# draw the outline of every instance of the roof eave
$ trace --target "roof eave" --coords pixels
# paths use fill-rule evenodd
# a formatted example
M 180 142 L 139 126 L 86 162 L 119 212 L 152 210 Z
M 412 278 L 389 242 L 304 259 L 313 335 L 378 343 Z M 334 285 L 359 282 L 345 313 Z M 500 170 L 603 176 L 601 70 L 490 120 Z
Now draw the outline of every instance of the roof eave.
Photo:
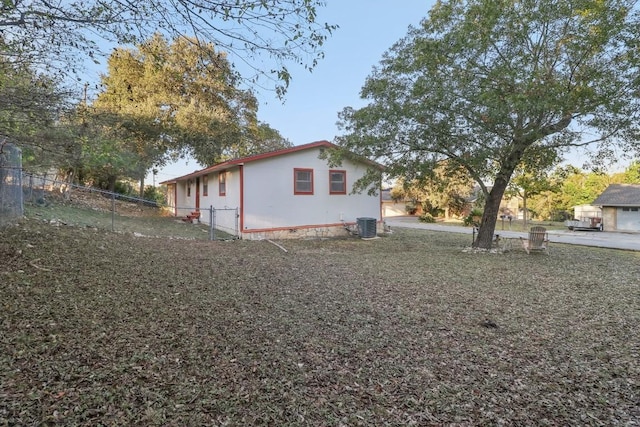
M 173 179 L 162 182 L 161 184 L 168 184 L 186 180 L 211 173 L 225 170 L 237 166 L 241 166 L 247 163 L 279 156 L 315 148 L 323 148 L 336 149 L 340 147 L 326 140 L 321 140 L 310 143 L 292 147 L 244 157 L 230 160 L 213 165 Z M 384 166 L 374 161 L 364 158 L 357 159 L 371 166 L 384 170 Z

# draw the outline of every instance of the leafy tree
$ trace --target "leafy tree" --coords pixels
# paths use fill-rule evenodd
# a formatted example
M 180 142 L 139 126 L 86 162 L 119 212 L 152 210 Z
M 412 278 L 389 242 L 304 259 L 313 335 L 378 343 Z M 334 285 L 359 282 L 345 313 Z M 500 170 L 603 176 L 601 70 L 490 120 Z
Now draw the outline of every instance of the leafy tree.
M 13 63 L 3 56 L 0 59 L 0 122 L 0 134 L 23 147 L 25 160 L 34 161 L 35 152 L 40 142 L 52 140 L 57 141 L 56 133 L 53 128 L 59 117 L 68 108 L 65 99 L 68 93 L 56 83 L 54 79 L 37 72 L 33 68 L 26 65 Z M 48 157 L 55 153 L 55 147 L 49 147 Z
M 252 155 L 292 147 L 293 145 L 290 141 L 282 136 L 279 131 L 270 127 L 267 123 L 259 122 L 254 122 L 249 125 L 243 133 L 241 140 L 227 148 L 224 153 L 225 157 L 230 159 Z
M 634 184 L 640 184 L 640 162 L 634 160 L 627 168 L 623 173 L 621 179 L 621 183 Z
M 68 102 L 70 91 L 60 85 L 57 80 L 41 73 L 26 64 L 12 61 L 5 55 L 0 58 L 0 119 L 0 134 L 7 140 L 20 146 L 22 150 L 22 163 L 25 170 L 31 172 L 46 173 L 61 166 L 67 170 L 74 170 L 70 167 L 79 157 L 79 149 L 68 126 L 60 122 L 72 109 Z
M 171 156 L 190 154 L 201 164 L 209 165 L 229 157 L 249 155 L 290 145 L 277 131 L 257 121 L 257 101 L 251 92 L 235 87 L 238 82 L 225 55 L 217 52 L 211 44 L 203 57 L 203 46 L 197 47 L 192 40 L 182 37 L 170 43 L 157 33 L 153 38 L 134 49 L 116 49 L 108 59 L 108 73 L 102 76 L 102 91 L 91 106 L 104 122 L 109 117 L 114 132 L 122 141 L 126 141 L 126 151 L 136 153 L 138 169 L 136 176 L 141 182 L 140 189 L 144 188 L 144 178 L 150 168 L 161 165 Z
M 126 150 L 137 154 L 139 168 L 136 176 L 141 182 L 141 192 L 144 187 L 144 178 L 151 167 L 158 166 L 165 161 L 168 150 L 191 151 L 200 162 L 209 163 L 219 157 L 226 146 L 240 139 L 243 118 L 254 116 L 255 100 L 251 95 L 234 88 L 235 79 L 224 56 L 220 54 L 214 61 L 215 52 L 211 44 L 205 58 L 201 56 L 202 48 L 197 48 L 190 39 L 181 38 L 170 45 L 160 34 L 134 49 L 115 49 L 108 61 L 108 73 L 102 76 L 103 91 L 99 94 L 92 106 L 96 113 L 110 119 L 113 131 L 121 140 L 126 141 Z
M 137 176 L 135 167 L 137 160 L 136 153 L 123 149 L 120 142 L 116 139 L 101 136 L 90 140 L 85 137 L 80 139 L 82 150 L 82 162 L 83 176 L 84 180 L 92 181 L 93 185 L 113 192 L 116 191 L 116 183 L 118 179 L 130 176 Z
M 587 173 L 576 167 L 571 166 L 563 168 L 558 168 L 551 174 L 550 179 L 558 189 L 555 196 L 550 203 L 552 210 L 561 211 L 572 211 L 574 206 L 585 204 L 589 204 L 599 196 L 609 184 L 617 181 L 617 179 L 608 175 L 597 172 L 593 172 Z
M 392 198 L 397 199 L 408 199 L 414 204 L 421 203 L 424 211 L 436 216 L 443 213 L 445 217 L 462 214 L 467 205 L 466 199 L 473 191 L 473 181 L 465 170 L 460 168 L 454 169 L 447 167 L 447 162 L 443 162 L 435 167 L 431 172 L 411 181 L 400 179 L 392 190 Z
M 536 174 L 516 169 L 507 189 L 505 193 L 507 195 L 512 195 L 521 197 L 524 216 L 523 223 L 523 227 L 527 226 L 529 208 L 528 203 L 531 198 L 546 192 L 554 190 L 553 183 L 549 181 L 546 175 L 542 174 Z
M 75 182 L 83 184 L 91 183 L 97 186 L 114 191 L 117 179 L 125 177 L 130 178 L 137 178 L 140 162 L 137 153 L 131 150 L 130 146 L 113 125 L 113 121 L 110 115 L 97 111 L 89 106 L 80 103 L 75 109 L 60 117 L 55 127 L 56 132 L 60 135 L 59 139 L 64 140 L 64 144 L 57 144 L 58 152 L 51 156 L 49 167 L 54 166 L 58 169 L 58 173 L 70 183 Z M 40 157 L 46 158 L 47 151 L 39 148 Z
M 510 181 L 505 191 L 505 195 L 512 196 L 517 196 L 522 199 L 524 219 L 523 226 L 527 226 L 528 214 L 529 210 L 528 203 L 530 198 L 543 193 L 557 191 L 558 187 L 558 183 L 549 179 L 548 174 L 552 166 L 559 162 L 555 152 L 548 150 L 535 151 L 528 152 L 537 156 L 532 159 L 527 159 L 520 164 L 514 171 Z
M 570 147 L 587 146 L 602 154 L 615 143 L 624 146 L 630 151 L 636 148 L 640 129 L 640 111 L 637 93 L 638 69 L 638 17 L 632 0 L 450 0 L 438 2 L 423 21 L 385 54 L 381 63 L 366 80 L 360 96 L 371 101 L 361 109 L 346 108 L 339 114 L 345 135 L 337 139 L 342 147 L 385 164 L 385 172 L 393 176 L 410 176 L 431 168 L 444 159 L 466 169 L 482 189 L 486 199 L 477 247 L 490 248 L 501 199 L 516 168 L 541 152 L 562 153 Z M 370 182 L 380 178 L 372 172 L 366 177 Z
M 326 3 L 321 0 L 231 0 L 221 1 L 199 0 L 184 0 L 110 1 L 94 0 L 51 2 L 47 0 L 4 0 L 0 8 L 0 47 L 16 61 L 28 64 L 34 64 L 64 73 L 78 71 L 78 51 L 93 59 L 102 54 L 100 47 L 102 40 L 117 44 L 136 44 L 150 38 L 153 33 L 160 32 L 172 39 L 187 34 L 193 36 L 192 42 L 206 52 L 210 44 L 215 44 L 219 50 L 228 52 L 240 61 L 245 62 L 255 73 L 245 78 L 256 83 L 263 76 L 273 83 L 279 94 L 283 94 L 291 77 L 287 67 L 288 63 L 302 64 L 311 70 L 323 55 L 321 47 L 336 26 L 317 22 L 317 10 Z M 275 67 L 264 67 L 261 60 L 266 57 L 275 62 Z

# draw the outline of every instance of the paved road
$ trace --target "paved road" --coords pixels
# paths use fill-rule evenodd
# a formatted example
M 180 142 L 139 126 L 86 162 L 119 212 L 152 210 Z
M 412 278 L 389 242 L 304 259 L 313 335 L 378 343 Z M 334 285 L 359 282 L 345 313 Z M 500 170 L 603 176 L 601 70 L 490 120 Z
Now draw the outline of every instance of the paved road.
M 591 231 L 573 231 L 567 230 L 548 230 L 549 240 L 552 242 L 609 248 L 637 251 L 640 251 L 640 233 L 609 232 Z M 473 232 L 472 227 L 448 226 L 435 223 L 423 223 L 418 221 L 416 217 L 390 217 L 385 219 L 386 224 L 392 227 L 425 229 L 470 234 Z M 512 238 L 527 237 L 527 232 L 518 231 L 502 230 L 500 222 L 496 226 L 495 233 L 505 238 Z

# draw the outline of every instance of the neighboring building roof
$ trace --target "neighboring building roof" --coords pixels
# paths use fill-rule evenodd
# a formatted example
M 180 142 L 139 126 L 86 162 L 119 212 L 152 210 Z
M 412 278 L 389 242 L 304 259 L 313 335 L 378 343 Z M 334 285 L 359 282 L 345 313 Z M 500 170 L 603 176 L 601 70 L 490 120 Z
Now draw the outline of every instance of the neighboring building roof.
M 393 200 L 391 196 L 391 189 L 382 189 L 381 192 L 381 200 L 384 201 L 391 201 Z
M 406 202 L 407 200 L 406 198 L 394 199 L 391 195 L 391 194 L 393 190 L 392 188 L 381 189 L 381 199 L 382 201 L 400 203 Z
M 634 184 L 611 184 L 604 190 L 602 194 L 595 199 L 592 205 L 603 206 L 618 206 L 622 207 L 631 206 L 640 206 L 640 185 Z
M 168 184 L 206 174 L 213 172 L 226 170 L 230 167 L 240 165 L 254 161 L 270 158 L 314 148 L 340 148 L 327 140 L 322 140 L 306 144 L 273 151 L 245 157 L 234 159 L 216 164 L 207 168 L 195 171 L 189 174 L 161 182 L 159 184 Z M 382 165 L 362 157 L 360 161 L 382 169 Z

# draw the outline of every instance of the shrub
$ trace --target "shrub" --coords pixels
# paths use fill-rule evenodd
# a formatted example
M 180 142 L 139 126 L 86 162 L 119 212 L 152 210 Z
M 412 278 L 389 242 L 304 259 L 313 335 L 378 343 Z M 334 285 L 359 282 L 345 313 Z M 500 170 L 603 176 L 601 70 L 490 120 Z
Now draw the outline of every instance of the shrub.
M 153 186 L 146 186 L 144 192 L 144 199 L 149 201 L 153 204 L 155 202 L 154 206 L 163 206 L 165 203 L 165 194 L 161 190 L 161 188 Z
M 133 187 L 129 182 L 123 181 L 116 181 L 115 184 L 114 188 L 114 192 L 122 195 L 129 196 L 135 196 L 137 195 Z
M 420 222 L 430 223 L 434 223 L 437 221 L 436 220 L 433 215 L 427 212 L 423 213 L 418 218 Z
M 479 226 L 482 217 L 483 211 L 477 208 L 475 208 L 464 218 L 463 222 L 465 226 Z
M 409 203 L 406 203 L 405 209 L 408 215 L 413 215 L 417 212 L 417 208 L 416 204 L 412 202 L 407 202 Z

